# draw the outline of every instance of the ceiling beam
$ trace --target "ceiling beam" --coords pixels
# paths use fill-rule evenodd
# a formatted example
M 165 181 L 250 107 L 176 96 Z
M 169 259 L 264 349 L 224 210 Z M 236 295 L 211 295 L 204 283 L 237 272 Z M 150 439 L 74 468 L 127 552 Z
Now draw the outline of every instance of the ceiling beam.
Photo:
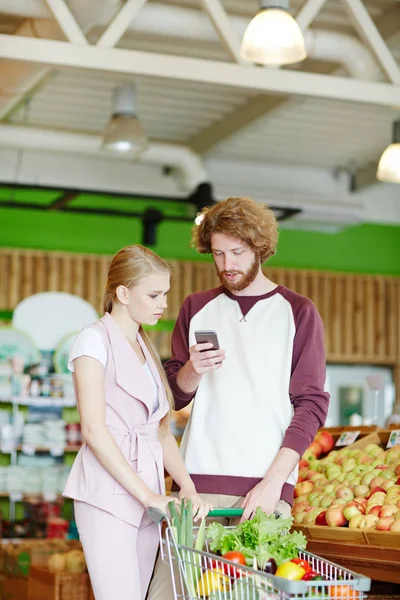
M 342 0 L 343 3 L 357 31 L 366 44 L 371 48 L 379 62 L 391 81 L 396 84 L 400 83 L 400 69 L 398 65 L 379 31 L 361 0 Z
M 0 120 L 6 119 L 10 113 L 23 99 L 28 94 L 41 83 L 50 71 L 48 66 L 25 62 L 12 62 L 4 60 L 0 62 Z M 30 19 L 24 21 L 15 33 L 15 35 L 27 37 L 40 37 L 54 39 L 63 39 L 63 34 L 55 21 L 36 19 Z
M 103 48 L 114 48 L 118 42 L 126 32 L 138 12 L 146 2 L 148 0 L 127 0 L 113 19 L 106 30 L 103 33 L 97 42 L 96 46 Z
M 89 46 L 79 46 L 69 43 L 50 40 L 24 38 L 19 36 L 0 34 L 0 57 L 12 60 L 20 60 L 59 66 L 172 79 L 274 93 L 337 99 L 395 107 L 400 105 L 400 85 L 363 81 L 342 77 L 299 72 L 287 70 L 273 70 L 214 61 L 123 49 L 106 49 Z
M 288 97 L 281 95 L 269 95 L 262 94 L 253 97 L 243 104 L 239 106 L 219 121 L 197 134 L 187 141 L 187 145 L 197 152 L 202 154 L 207 152 L 213 147 L 227 139 L 242 129 L 248 126 L 257 119 L 266 115 L 287 101 Z M 388 40 L 400 31 L 400 3 L 379 18 L 375 24 L 384 40 Z M 296 17 L 297 20 L 300 17 L 304 23 L 308 23 L 312 13 L 309 12 L 308 21 L 303 15 L 307 16 L 307 10 L 311 11 L 311 7 L 305 3 Z M 328 75 L 334 73 L 336 67 L 332 68 L 331 64 L 326 63 L 326 70 L 323 72 Z
M 87 45 L 88 42 L 84 34 L 78 24 L 75 18 L 66 4 L 64 0 L 46 0 L 46 2 L 61 29 L 64 33 L 66 37 L 71 43 L 79 45 Z
M 241 64 L 243 61 L 240 55 L 240 51 L 241 41 L 235 30 L 233 29 L 229 18 L 220 0 L 200 0 L 203 6 L 215 28 L 223 44 L 234 61 Z
M 304 32 L 308 29 L 318 14 L 327 0 L 306 0 L 296 15 L 296 20 L 300 28 Z

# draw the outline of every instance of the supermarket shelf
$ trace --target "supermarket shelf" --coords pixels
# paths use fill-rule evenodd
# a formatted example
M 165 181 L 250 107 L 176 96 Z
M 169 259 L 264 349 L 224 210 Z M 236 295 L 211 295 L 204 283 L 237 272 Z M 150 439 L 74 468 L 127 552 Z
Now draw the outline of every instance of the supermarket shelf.
M 17 405 L 25 406 L 48 407 L 76 407 L 76 402 L 74 396 L 60 398 L 42 397 L 30 397 L 15 397 L 8 399 L 1 398 L 0 402 L 5 403 L 11 403 Z

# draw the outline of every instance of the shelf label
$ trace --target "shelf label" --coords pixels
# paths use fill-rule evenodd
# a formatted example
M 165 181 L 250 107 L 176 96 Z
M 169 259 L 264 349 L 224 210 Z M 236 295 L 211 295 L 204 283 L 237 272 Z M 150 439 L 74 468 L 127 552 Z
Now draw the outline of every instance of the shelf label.
M 388 442 L 386 448 L 391 448 L 396 445 L 400 445 L 400 430 L 392 430 L 390 434 Z
M 350 445 L 355 442 L 355 441 L 360 434 L 360 431 L 346 431 L 348 432 L 343 432 L 340 436 L 335 445 L 338 446 L 346 446 Z

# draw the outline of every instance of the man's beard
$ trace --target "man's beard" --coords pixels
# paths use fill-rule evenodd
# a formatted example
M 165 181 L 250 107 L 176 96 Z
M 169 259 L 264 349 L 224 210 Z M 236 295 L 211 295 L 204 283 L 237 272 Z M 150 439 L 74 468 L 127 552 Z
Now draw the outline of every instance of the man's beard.
M 260 259 L 256 256 L 253 263 L 247 272 L 243 273 L 245 272 L 235 270 L 223 271 L 219 272 L 217 268 L 217 273 L 220 280 L 223 286 L 227 289 L 232 292 L 241 291 L 245 289 L 254 281 L 258 274 L 260 265 Z M 239 279 L 234 282 L 230 281 L 225 275 L 225 273 L 236 274 L 242 275 Z

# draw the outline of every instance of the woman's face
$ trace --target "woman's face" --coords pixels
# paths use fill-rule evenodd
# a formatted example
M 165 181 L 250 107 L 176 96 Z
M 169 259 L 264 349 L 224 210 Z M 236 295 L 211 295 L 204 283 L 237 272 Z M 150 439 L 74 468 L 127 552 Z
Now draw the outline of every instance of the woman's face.
M 155 325 L 161 317 L 167 305 L 167 297 L 170 287 L 170 277 L 169 273 L 159 272 L 155 272 L 143 278 L 137 285 L 129 289 L 125 288 L 127 295 L 127 306 L 130 317 L 140 325 Z

